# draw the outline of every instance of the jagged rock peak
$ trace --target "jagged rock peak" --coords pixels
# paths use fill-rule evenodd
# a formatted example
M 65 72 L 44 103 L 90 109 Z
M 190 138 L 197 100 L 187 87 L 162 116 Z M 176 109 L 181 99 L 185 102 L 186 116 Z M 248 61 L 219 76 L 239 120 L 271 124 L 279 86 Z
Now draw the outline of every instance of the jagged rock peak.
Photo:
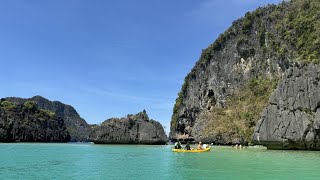
M 139 114 L 133 115 L 131 114 L 127 115 L 128 120 L 129 119 L 136 120 L 142 120 L 149 121 L 149 118 L 147 113 L 146 110 L 142 110 L 144 111 L 137 113 Z
M 130 114 L 126 117 L 120 118 L 112 118 L 105 121 L 99 126 L 94 127 L 90 134 L 90 138 L 93 142 L 97 143 L 106 144 L 165 144 L 167 141 L 167 137 L 164 130 L 163 126 L 158 122 L 154 120 L 150 120 L 145 110 L 135 115 Z

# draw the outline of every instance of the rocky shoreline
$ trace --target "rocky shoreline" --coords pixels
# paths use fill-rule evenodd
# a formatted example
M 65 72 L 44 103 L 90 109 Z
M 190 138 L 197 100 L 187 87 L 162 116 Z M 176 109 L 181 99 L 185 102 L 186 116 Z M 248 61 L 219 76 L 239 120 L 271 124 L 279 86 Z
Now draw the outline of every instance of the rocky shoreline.
M 14 97 L 2 98 L 0 102 L 0 142 L 93 142 L 97 144 L 167 144 L 167 137 L 162 125 L 158 122 L 149 118 L 145 110 L 135 115 L 129 115 L 125 118 L 112 118 L 105 121 L 100 125 L 89 125 L 77 112 L 72 106 L 64 104 L 58 101 L 50 101 L 40 96 L 36 96 L 28 99 Z

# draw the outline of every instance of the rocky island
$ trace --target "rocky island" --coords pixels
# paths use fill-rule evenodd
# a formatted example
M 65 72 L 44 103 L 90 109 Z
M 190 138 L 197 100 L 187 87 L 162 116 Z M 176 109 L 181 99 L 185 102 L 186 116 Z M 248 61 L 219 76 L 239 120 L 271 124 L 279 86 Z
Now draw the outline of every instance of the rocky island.
M 58 101 L 52 101 L 40 96 L 36 96 L 31 98 L 26 98 L 10 97 L 1 99 L 0 104 L 0 142 L 79 142 L 92 141 L 101 144 L 103 143 L 108 144 L 165 144 L 167 141 L 167 137 L 161 124 L 158 122 L 149 118 L 145 110 L 135 115 L 129 115 L 125 118 L 112 118 L 105 121 L 100 125 L 89 125 L 77 112 L 72 106 L 64 104 Z
M 105 121 L 99 126 L 96 126 L 91 132 L 90 137 L 94 143 L 99 144 L 159 144 L 166 144 L 167 140 L 167 137 L 163 128 L 161 124 L 158 122 L 149 118 L 145 110 L 135 115 L 128 115 L 124 118 L 112 118 Z
M 63 119 L 57 116 L 53 112 L 42 109 L 39 108 L 37 104 L 33 101 L 26 101 L 22 104 L 15 105 L 15 104 L 2 98 L 0 101 L 0 142 L 66 142 L 70 141 L 70 136 Z
M 316 0 L 305 1 L 301 0 L 293 0 L 291 1 L 284 1 L 278 5 L 269 5 L 248 13 L 242 18 L 233 22 L 231 27 L 218 37 L 214 43 L 202 51 L 201 57 L 186 78 L 174 106 L 169 137 L 171 140 L 180 139 L 196 141 L 212 142 L 216 144 L 245 144 L 252 143 L 265 145 L 270 149 L 306 149 L 319 150 L 319 144 L 319 89 L 318 85 L 319 80 L 320 44 L 320 3 Z
M 72 106 L 64 104 L 58 101 L 50 101 L 47 99 L 43 97 L 39 96 L 35 96 L 31 98 L 24 98 L 12 97 L 4 98 L 5 100 L 13 103 L 17 105 L 19 105 L 23 104 L 27 101 L 31 101 L 35 102 L 40 109 L 42 109 L 53 112 L 58 117 L 64 120 L 65 125 L 71 137 L 70 141 L 88 141 L 88 136 L 90 128 L 86 121 L 82 118 L 80 116 L 78 113 Z

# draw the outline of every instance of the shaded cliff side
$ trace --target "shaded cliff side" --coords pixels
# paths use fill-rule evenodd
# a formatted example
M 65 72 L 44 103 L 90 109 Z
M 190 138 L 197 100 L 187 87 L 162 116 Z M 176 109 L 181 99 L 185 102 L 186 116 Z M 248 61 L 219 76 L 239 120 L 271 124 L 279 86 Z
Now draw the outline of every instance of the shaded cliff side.
M 105 121 L 99 126 L 94 127 L 91 132 L 90 137 L 93 142 L 97 144 L 165 144 L 167 141 L 167 137 L 163 128 L 161 124 L 154 120 L 150 120 L 145 110 L 135 115 L 129 115 L 125 118 L 112 118 Z
M 203 50 L 200 58 L 186 78 L 175 104 L 171 121 L 170 140 L 178 138 L 201 141 L 208 141 L 220 144 L 247 143 L 251 140 L 254 129 L 262 111 L 268 103 L 268 99 L 271 93 L 276 87 L 278 81 L 286 70 L 296 62 L 311 63 L 320 63 L 320 0 L 305 1 L 299 0 L 294 0 L 277 5 L 269 5 L 248 13 L 242 18 L 233 22 L 231 27 L 218 37 L 216 41 L 207 48 Z
M 27 101 L 32 101 L 36 102 L 39 108 L 47 110 L 54 112 L 56 116 L 63 119 L 68 131 L 69 132 L 71 137 L 71 141 L 87 141 L 90 129 L 90 128 L 86 121 L 80 117 L 76 110 L 71 106 L 69 105 L 64 104 L 58 101 L 50 101 L 47 99 L 40 96 L 34 96 L 34 97 L 26 99 L 25 98 L 11 97 L 5 98 L 5 100 L 12 102 L 18 105 L 21 104 L 25 103 Z
M 277 88 L 270 98 L 268 105 L 262 114 L 261 118 L 257 124 L 253 138 L 254 143 L 266 145 L 268 149 L 287 149 L 320 150 L 320 71 L 320 66 L 312 64 L 306 65 L 297 64 L 286 71 Z
M 37 105 L 34 101 L 26 101 L 22 104 L 16 105 L 14 103 L 1 99 L 0 102 L 0 142 L 63 142 L 67 142 L 70 140 L 70 136 L 62 118 L 56 116 L 53 112 L 41 109 Z

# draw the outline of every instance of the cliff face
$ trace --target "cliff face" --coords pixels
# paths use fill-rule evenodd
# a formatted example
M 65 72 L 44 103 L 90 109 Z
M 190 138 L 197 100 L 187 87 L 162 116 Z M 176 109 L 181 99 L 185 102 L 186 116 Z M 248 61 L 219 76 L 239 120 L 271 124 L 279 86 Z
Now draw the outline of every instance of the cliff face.
M 68 131 L 64 123 L 63 119 L 59 118 L 52 112 L 41 109 L 32 101 L 27 101 L 23 104 L 16 105 L 8 101 L 1 99 L 0 104 L 0 142 L 17 142 L 15 141 L 24 142 L 66 142 L 70 140 L 70 136 Z
M 242 18 L 232 23 L 232 25 L 227 31 L 220 35 L 216 41 L 203 51 L 201 56 L 195 66 L 187 76 L 174 106 L 171 124 L 170 139 L 182 138 L 191 140 L 208 141 L 220 144 L 245 143 L 251 141 L 247 134 L 252 133 L 260 114 L 267 102 L 268 97 L 273 90 L 267 86 L 266 80 L 272 85 L 277 83 L 287 69 L 295 62 L 319 63 L 320 41 L 319 30 L 320 4 L 318 0 L 305 1 L 299 0 L 295 0 L 288 2 L 284 2 L 277 6 L 269 5 L 263 8 L 259 8 L 253 12 L 247 14 Z M 248 108 L 244 112 L 238 111 L 243 107 L 258 106 L 260 111 Z M 259 86 L 262 90 L 257 93 L 255 88 Z M 239 103 L 237 97 L 242 100 Z M 260 96 L 264 97 L 261 102 Z M 245 101 L 250 98 L 250 102 Z
M 296 64 L 296 65 L 287 70 L 284 75 L 277 88 L 270 98 L 269 103 L 262 115 L 256 127 L 253 139 L 255 143 L 266 145 L 268 149 L 301 149 L 320 150 L 320 71 L 320 66 L 312 64 L 306 65 L 302 65 Z
M 16 104 L 22 104 L 26 102 L 27 101 L 32 101 L 36 102 L 39 108 L 51 111 L 55 113 L 57 117 L 62 118 L 69 132 L 71 137 L 71 141 L 86 141 L 88 140 L 89 130 L 89 126 L 85 120 L 81 118 L 77 112 L 72 106 L 64 104 L 58 101 L 50 101 L 40 96 L 36 96 L 29 99 L 26 99 L 14 97 L 5 98 L 5 100 L 12 102 Z
M 23 141 L 29 142 L 38 141 L 44 142 L 69 141 L 93 141 L 96 143 L 121 144 L 165 144 L 167 141 L 167 137 L 163 128 L 159 122 L 150 119 L 145 111 L 139 113 L 135 115 L 129 115 L 125 118 L 111 118 L 102 123 L 101 126 L 95 125 L 88 125 L 86 121 L 82 119 L 73 107 L 57 101 L 50 101 L 40 96 L 36 96 L 28 99 L 19 98 L 15 97 L 3 98 L 1 102 L 4 101 L 3 106 L 0 110 L 0 142 Z M 34 111 L 25 111 L 25 103 L 34 103 Z
M 136 115 L 129 115 L 125 118 L 112 118 L 105 121 L 99 126 L 94 127 L 91 132 L 90 137 L 94 143 L 101 144 L 165 144 L 167 141 L 167 137 L 164 130 L 162 126 L 159 122 L 153 120 L 149 120 L 148 116 L 144 110 Z

